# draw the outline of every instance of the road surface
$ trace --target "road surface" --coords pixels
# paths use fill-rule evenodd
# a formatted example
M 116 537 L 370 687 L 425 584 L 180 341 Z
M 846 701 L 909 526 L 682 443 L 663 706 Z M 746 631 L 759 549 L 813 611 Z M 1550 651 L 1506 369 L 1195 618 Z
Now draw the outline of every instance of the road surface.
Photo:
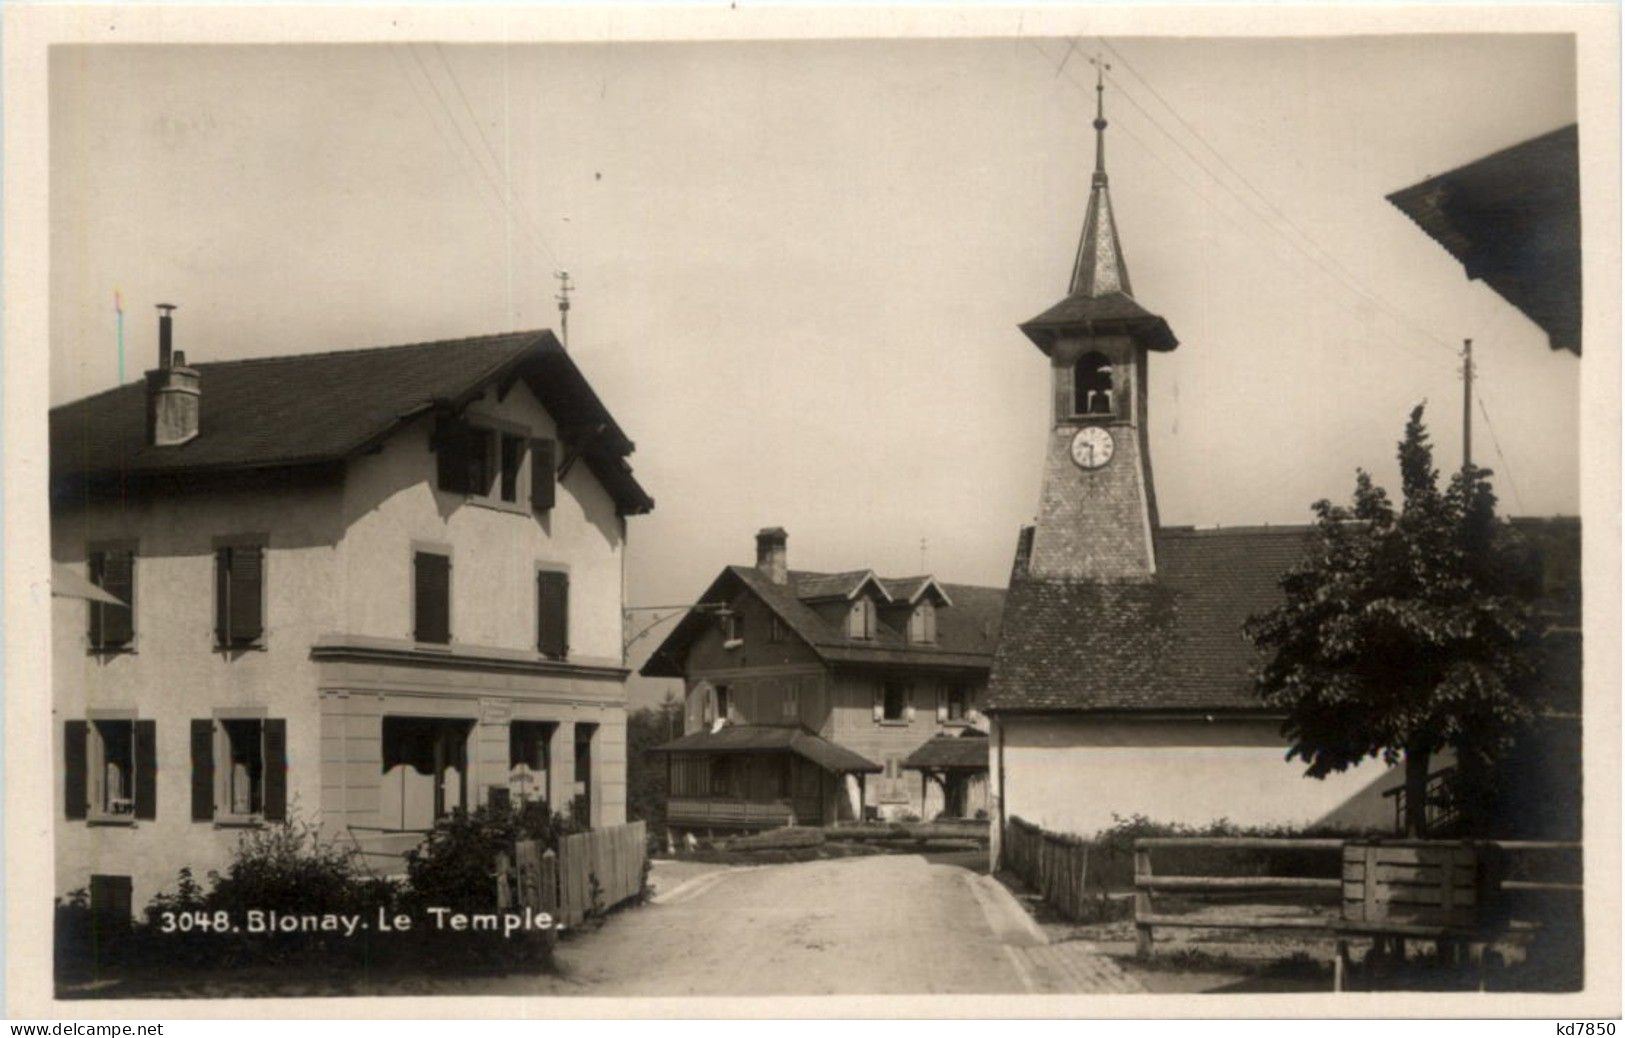
M 720 869 L 663 885 L 654 903 L 615 914 L 599 931 L 579 934 L 561 944 L 557 955 L 564 977 L 554 981 L 556 993 L 601 996 L 953 994 L 990 993 L 1107 993 L 1143 990 L 1112 963 L 1083 941 L 1051 946 L 1008 892 L 993 879 L 914 855 L 877 855 L 785 865 Z

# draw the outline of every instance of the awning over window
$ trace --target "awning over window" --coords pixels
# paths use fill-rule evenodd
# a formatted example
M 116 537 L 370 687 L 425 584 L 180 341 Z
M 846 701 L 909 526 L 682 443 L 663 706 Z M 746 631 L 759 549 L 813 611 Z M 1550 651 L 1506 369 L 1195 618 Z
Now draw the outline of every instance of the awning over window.
M 800 727 L 759 725 L 727 725 L 718 730 L 693 733 L 655 748 L 650 752 L 674 754 L 734 754 L 788 752 L 801 757 L 832 773 L 880 773 L 883 767 L 856 753 Z

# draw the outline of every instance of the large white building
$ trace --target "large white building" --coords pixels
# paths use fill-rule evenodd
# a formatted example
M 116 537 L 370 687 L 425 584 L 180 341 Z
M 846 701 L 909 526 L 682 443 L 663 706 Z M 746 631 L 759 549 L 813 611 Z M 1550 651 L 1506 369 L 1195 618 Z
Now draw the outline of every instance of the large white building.
M 624 460 L 634 447 L 550 332 L 514 333 L 434 343 L 190 365 L 171 346 L 169 315 L 160 318 L 160 365 L 141 382 L 55 408 L 50 414 L 53 560 L 129 604 L 129 609 L 61 597 L 53 605 L 57 889 L 90 888 L 94 902 L 137 910 L 187 865 L 199 876 L 226 863 L 241 831 L 297 815 L 359 845 L 384 872 L 444 814 L 500 796 L 542 799 L 600 825 L 625 820 L 625 699 L 621 617 L 626 520 L 653 507 Z

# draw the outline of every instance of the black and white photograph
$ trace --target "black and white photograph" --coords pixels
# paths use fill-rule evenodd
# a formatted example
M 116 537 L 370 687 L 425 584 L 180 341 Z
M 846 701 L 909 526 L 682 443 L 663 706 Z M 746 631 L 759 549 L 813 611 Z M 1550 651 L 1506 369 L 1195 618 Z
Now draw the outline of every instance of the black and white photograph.
M 9 130 L 5 369 L 8 945 L 26 930 L 31 989 L 10 969 L 11 1017 L 88 1017 L 207 1001 L 207 1015 L 277 1018 L 316 998 L 352 1017 L 407 1015 L 455 999 L 459 1015 L 568 1015 L 600 998 L 670 1016 L 729 1012 L 727 999 L 787 999 L 777 1016 L 868 998 L 846 1014 L 1000 1015 L 1045 997 L 1053 1015 L 1233 1015 L 1271 995 L 1303 1016 L 1512 1016 L 1519 999 L 1619 1015 L 1618 10 L 1523 9 L 1314 22 L 1233 6 L 1202 17 L 1069 7 L 854 16 L 716 9 L 660 22 L 540 9 L 264 9 L 237 35 L 176 10 L 60 7 L 26 34 L 34 107 Z

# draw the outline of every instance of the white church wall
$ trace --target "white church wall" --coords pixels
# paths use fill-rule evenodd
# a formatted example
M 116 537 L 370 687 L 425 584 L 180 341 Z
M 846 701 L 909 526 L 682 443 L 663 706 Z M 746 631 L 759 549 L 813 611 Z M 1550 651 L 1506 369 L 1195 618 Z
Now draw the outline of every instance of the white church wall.
M 1145 815 L 1155 821 L 1201 826 L 1222 818 L 1240 825 L 1330 825 L 1386 829 L 1392 826 L 1393 802 L 1380 793 L 1402 782 L 1402 771 L 1373 761 L 1322 780 L 1305 777 L 1303 762 L 1288 759 L 1277 719 L 1110 720 L 1043 716 L 999 718 L 995 726 L 993 784 L 1000 785 L 997 749 L 1002 729 L 1004 816 L 1018 817 L 1051 830 L 1089 836 L 1112 825 L 1115 816 Z

